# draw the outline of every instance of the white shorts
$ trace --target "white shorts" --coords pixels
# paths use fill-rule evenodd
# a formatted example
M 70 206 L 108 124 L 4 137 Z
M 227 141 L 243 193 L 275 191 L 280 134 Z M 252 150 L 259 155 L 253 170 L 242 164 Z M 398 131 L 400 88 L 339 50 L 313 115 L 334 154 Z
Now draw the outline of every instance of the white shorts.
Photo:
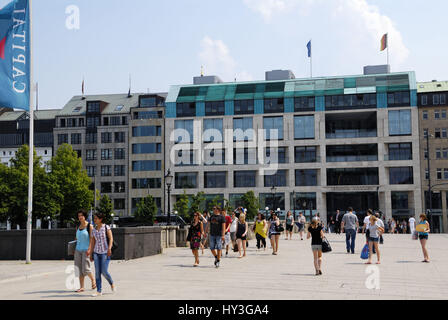
M 224 245 L 226 246 L 230 244 L 231 243 L 231 239 L 230 232 L 227 232 L 225 235 Z

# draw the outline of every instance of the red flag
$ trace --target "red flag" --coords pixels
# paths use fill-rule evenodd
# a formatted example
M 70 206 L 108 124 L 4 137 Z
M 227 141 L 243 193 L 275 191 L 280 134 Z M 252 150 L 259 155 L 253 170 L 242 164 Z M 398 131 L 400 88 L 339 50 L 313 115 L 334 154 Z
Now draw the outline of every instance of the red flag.
M 383 36 L 381 40 L 381 51 L 384 51 L 388 46 L 388 34 L 387 34 L 383 35 Z

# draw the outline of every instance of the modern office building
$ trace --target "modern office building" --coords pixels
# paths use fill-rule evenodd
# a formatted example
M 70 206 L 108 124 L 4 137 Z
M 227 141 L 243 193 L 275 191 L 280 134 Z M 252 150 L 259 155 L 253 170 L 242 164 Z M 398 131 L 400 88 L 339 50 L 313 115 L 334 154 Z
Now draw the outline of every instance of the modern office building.
M 305 210 L 307 215 L 319 212 L 324 221 L 338 209 L 345 211 L 351 205 L 358 213 L 364 213 L 368 208 L 379 209 L 389 218 L 406 219 L 422 210 L 422 200 L 420 174 L 420 153 L 416 81 L 414 72 L 375 74 L 370 67 L 368 74 L 363 75 L 301 79 L 294 79 L 292 72 L 283 72 L 285 80 L 225 83 L 212 82 L 208 84 L 171 86 L 166 102 L 166 145 L 165 164 L 175 176 L 171 204 L 184 192 L 191 195 L 201 191 L 206 193 L 208 202 L 217 197 L 228 199 L 234 208 L 241 204 L 241 195 L 252 189 L 260 201 L 260 207 L 279 208 L 283 210 Z M 276 78 L 283 73 L 278 71 L 273 74 L 266 73 L 266 79 Z
M 61 145 L 65 143 L 71 144 L 83 161 L 83 165 L 92 181 L 92 192 L 96 189 L 103 195 L 107 194 L 112 201 L 114 211 L 117 216 L 128 216 L 136 206 L 137 200 L 150 194 L 154 196 L 160 205 L 162 193 L 160 179 L 163 175 L 161 142 L 163 137 L 164 96 L 147 94 L 113 94 L 105 95 L 74 96 L 56 117 L 56 127 L 54 131 L 54 139 L 55 151 Z
M 421 172 L 422 200 L 425 206 L 426 211 L 430 210 L 430 221 L 433 232 L 448 232 L 448 226 L 447 206 L 448 198 L 448 121 L 447 117 L 448 107 L 448 81 L 431 81 L 433 82 L 418 83 L 418 99 L 420 128 L 421 162 Z M 431 194 L 429 190 L 429 181 L 431 181 Z
M 19 148 L 25 144 L 29 144 L 29 113 L 24 111 L 8 111 L 0 114 L 0 159 L 3 164 L 9 165 L 12 158 L 14 158 Z M 34 143 L 37 156 L 41 157 L 41 163 L 48 169 L 47 163 L 53 157 L 53 130 L 55 126 L 55 118 L 60 110 L 43 110 L 34 112 L 34 129 L 35 127 Z

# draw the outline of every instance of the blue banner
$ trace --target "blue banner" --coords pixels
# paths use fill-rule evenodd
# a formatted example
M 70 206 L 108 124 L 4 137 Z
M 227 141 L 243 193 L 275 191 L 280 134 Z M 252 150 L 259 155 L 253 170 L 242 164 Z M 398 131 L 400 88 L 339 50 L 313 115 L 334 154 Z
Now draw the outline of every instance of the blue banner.
M 29 0 L 13 0 L 0 9 L 0 107 L 29 110 L 30 102 L 30 89 L 31 83 L 30 79 L 31 63 L 30 15 Z
M 308 53 L 308 57 L 310 57 L 311 59 L 312 53 L 312 43 L 310 40 L 307 45 Z

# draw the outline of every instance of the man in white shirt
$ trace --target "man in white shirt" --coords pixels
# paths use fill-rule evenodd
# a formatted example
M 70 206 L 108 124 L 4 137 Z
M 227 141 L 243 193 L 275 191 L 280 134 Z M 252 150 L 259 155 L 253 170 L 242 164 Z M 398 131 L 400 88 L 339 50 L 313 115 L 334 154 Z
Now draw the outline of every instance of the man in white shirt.
M 416 227 L 416 221 L 414 217 L 410 217 L 412 218 L 409 218 L 409 224 L 410 232 L 412 235 L 415 231 Z

